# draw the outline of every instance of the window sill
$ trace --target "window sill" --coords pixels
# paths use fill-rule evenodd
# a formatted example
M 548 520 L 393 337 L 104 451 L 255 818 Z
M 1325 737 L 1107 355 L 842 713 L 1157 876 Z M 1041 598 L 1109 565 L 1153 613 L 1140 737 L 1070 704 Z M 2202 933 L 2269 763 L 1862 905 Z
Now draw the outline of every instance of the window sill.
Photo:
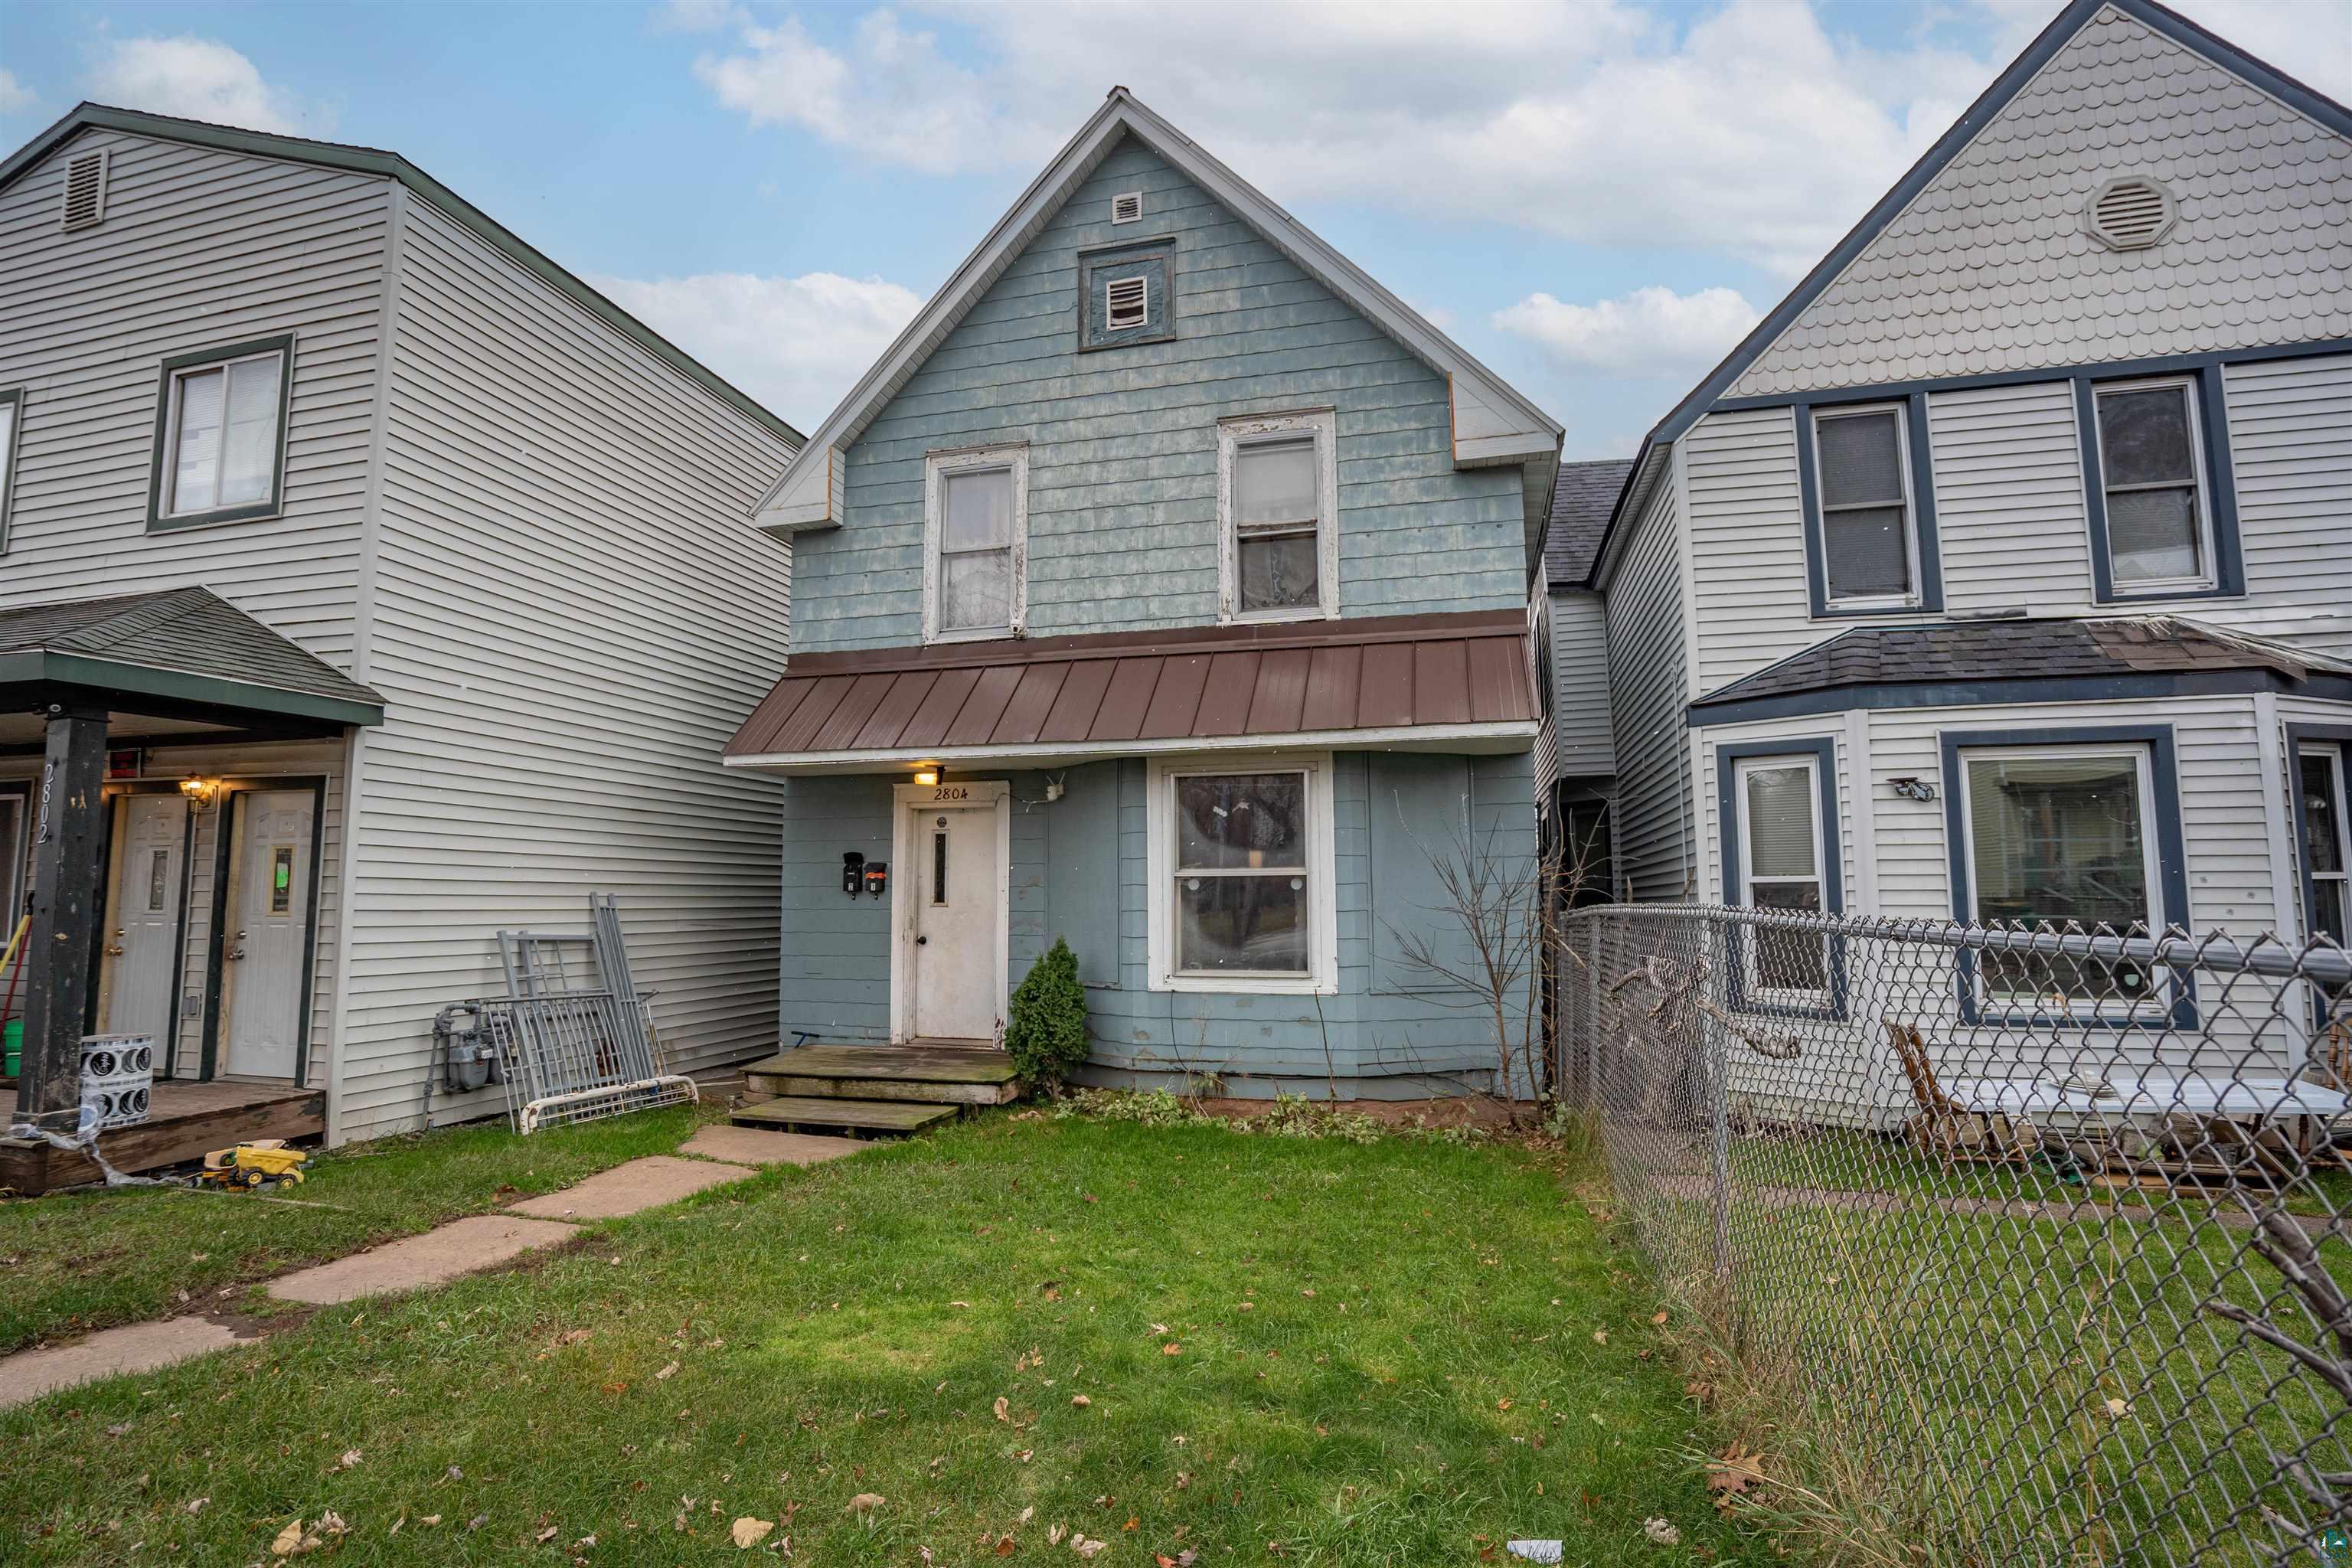
M 988 627 L 937 632 L 924 639 L 924 646 L 1013 640 L 1024 635 L 1021 627 Z
M 1207 975 L 1186 973 L 1158 976 L 1150 988 L 1154 991 L 1175 993 L 1286 995 L 1337 995 L 1337 984 L 1315 976 L 1286 977 L 1260 974 Z
M 1829 602 L 1813 612 L 1812 619 L 1832 620 L 1855 617 L 1937 614 L 1941 614 L 1941 605 L 1929 605 L 1915 595 L 1898 599 L 1874 599 Z
M 223 524 L 278 521 L 285 515 L 282 504 L 272 502 L 221 509 L 202 512 L 169 516 L 151 515 L 147 521 L 146 532 L 156 533 Z
M 2178 600 L 2243 599 L 2248 595 L 2242 587 L 2225 587 L 2209 583 L 2201 584 L 2137 586 L 2129 591 L 2117 591 L 2092 600 L 2095 606 L 2156 604 Z
M 1339 618 L 1336 607 L 1328 610 L 1318 608 L 1234 613 L 1222 618 L 1220 625 L 1236 625 L 1291 624 Z

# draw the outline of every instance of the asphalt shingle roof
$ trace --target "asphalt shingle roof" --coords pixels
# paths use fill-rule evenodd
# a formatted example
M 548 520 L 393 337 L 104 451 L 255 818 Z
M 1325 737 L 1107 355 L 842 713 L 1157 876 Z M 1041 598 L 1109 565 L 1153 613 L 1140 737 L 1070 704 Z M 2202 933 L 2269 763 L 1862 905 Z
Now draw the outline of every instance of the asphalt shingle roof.
M 383 698 L 199 585 L 138 594 L 0 610 L 0 654 L 43 652 L 66 654 L 381 707 Z
M 1549 584 L 1555 589 L 1580 585 L 1588 575 L 1603 538 L 1612 510 L 1633 463 L 1628 458 L 1561 463 L 1555 485 L 1549 527 L 1544 549 Z
M 1846 687 L 2129 675 L 2155 671 L 2271 668 L 2298 679 L 2315 668 L 2340 669 L 2334 660 L 2169 616 L 2089 620 L 2046 619 L 1920 626 L 1854 627 L 1698 700 L 1700 705 L 1738 702 Z

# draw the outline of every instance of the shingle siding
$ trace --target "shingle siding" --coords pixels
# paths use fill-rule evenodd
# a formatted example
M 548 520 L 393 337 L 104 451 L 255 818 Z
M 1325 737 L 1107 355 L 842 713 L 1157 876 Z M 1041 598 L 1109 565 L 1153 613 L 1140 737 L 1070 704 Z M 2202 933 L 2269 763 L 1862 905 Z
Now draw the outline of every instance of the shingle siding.
M 1761 395 L 2352 336 L 2352 144 L 2189 48 L 2109 7 L 2090 21 L 1733 384 L 1732 395 Z M 2110 251 L 2084 233 L 2084 205 L 2110 177 L 2152 175 L 2177 197 L 2180 219 L 2169 237 L 2149 249 Z

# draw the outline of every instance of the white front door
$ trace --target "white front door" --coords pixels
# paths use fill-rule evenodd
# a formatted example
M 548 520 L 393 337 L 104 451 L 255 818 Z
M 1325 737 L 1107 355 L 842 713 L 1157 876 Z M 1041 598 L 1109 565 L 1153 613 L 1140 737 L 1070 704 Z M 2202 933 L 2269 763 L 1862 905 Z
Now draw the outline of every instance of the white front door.
M 994 1042 L 1006 994 L 1006 976 L 999 960 L 1003 893 L 998 859 L 999 806 L 994 800 L 959 805 L 923 804 L 913 806 L 907 842 L 912 864 L 899 868 L 913 906 L 904 952 L 909 968 L 912 1035 L 920 1037 Z
M 306 949 L 309 944 L 314 793 L 301 789 L 243 791 L 232 797 L 236 812 L 222 968 L 224 1074 L 247 1077 L 292 1078 L 297 1067 Z
M 114 874 L 107 903 L 98 1032 L 152 1035 L 161 1051 L 168 1038 L 175 999 L 184 891 L 187 799 L 176 795 L 132 794 L 120 797 L 115 825 Z

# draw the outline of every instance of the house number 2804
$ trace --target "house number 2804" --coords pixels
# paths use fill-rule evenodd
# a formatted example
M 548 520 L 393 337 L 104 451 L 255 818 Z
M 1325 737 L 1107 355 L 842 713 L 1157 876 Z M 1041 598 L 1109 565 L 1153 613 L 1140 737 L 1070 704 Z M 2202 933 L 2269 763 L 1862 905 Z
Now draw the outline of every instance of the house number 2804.
M 942 784 L 936 787 L 933 797 L 934 802 L 961 801 L 969 800 L 969 786 Z

